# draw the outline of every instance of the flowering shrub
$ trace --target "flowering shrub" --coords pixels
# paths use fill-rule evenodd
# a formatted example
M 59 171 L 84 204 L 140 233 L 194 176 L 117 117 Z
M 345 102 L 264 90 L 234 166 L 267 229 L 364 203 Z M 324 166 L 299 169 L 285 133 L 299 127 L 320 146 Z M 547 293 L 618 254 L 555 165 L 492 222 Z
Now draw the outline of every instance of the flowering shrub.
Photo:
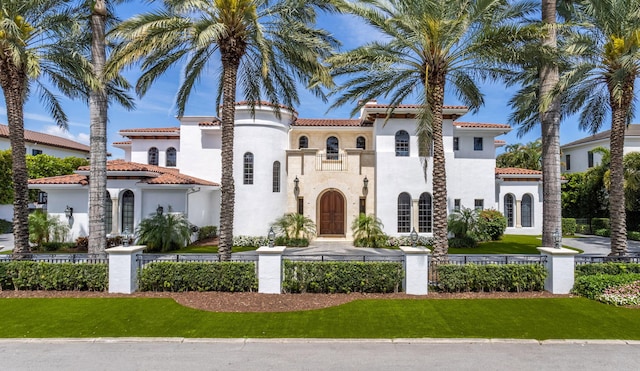
M 634 282 L 620 286 L 607 288 L 597 299 L 604 303 L 618 306 L 627 305 L 640 305 L 640 281 L 636 281 Z
M 640 281 L 640 274 L 634 273 L 621 273 L 619 274 L 606 274 L 584 275 L 576 277 L 572 293 L 591 299 L 597 300 L 606 290 L 627 285 L 634 282 Z
M 389 237 L 386 242 L 387 247 L 412 246 L 412 242 L 410 236 L 402 236 L 398 237 Z M 416 242 L 416 246 L 432 247 L 433 243 L 433 238 L 429 237 L 419 236 Z
M 242 247 L 253 247 L 268 246 L 269 242 L 267 237 L 261 236 L 244 236 L 233 236 L 233 246 Z

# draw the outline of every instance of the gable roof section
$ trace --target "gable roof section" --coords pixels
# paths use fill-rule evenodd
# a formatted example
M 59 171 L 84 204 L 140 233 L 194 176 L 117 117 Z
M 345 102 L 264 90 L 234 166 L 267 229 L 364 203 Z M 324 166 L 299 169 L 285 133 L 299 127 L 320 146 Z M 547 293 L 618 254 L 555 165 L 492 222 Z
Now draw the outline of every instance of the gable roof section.
M 357 127 L 361 126 L 361 121 L 358 119 L 304 119 L 298 118 L 291 126 L 318 127 Z
M 218 183 L 212 182 L 180 173 L 178 169 L 168 168 L 119 160 L 107 161 L 107 177 L 112 173 L 117 173 L 121 175 L 129 173 L 131 177 L 139 177 L 141 182 L 149 184 L 160 185 L 191 185 L 214 186 L 219 186 Z M 29 184 L 39 185 L 56 184 L 65 184 L 69 185 L 74 184 L 87 185 L 89 182 L 88 173 L 91 166 L 80 166 L 75 174 L 55 177 L 43 178 L 29 180 Z
M 91 148 L 87 145 L 77 142 L 61 137 L 37 132 L 25 129 L 24 132 L 25 141 L 30 143 L 47 145 L 49 146 L 73 150 L 89 153 Z M 0 124 L 0 137 L 9 138 L 9 129 L 7 125 Z
M 610 137 L 610 130 L 606 130 L 601 132 L 578 140 L 562 145 L 561 148 L 570 147 L 582 144 L 603 140 L 608 140 Z M 625 137 L 634 136 L 640 136 L 640 124 L 630 124 L 627 128 L 625 133 Z
M 130 139 L 134 138 L 141 139 L 171 139 L 180 137 L 180 127 L 166 127 L 164 128 L 142 128 L 124 129 L 119 131 L 119 134 Z
M 511 167 L 509 168 L 495 168 L 495 178 L 504 181 L 537 181 L 542 180 L 542 171 L 520 168 L 515 168 Z

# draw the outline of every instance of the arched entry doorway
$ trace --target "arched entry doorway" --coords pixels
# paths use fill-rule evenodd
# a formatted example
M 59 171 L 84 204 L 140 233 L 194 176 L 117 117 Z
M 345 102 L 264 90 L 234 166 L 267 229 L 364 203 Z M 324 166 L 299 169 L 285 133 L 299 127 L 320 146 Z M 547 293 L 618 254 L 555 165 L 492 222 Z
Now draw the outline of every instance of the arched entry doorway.
M 344 221 L 345 211 L 345 203 L 344 198 L 340 192 L 333 190 L 331 190 L 326 192 L 321 196 L 319 204 L 320 215 L 319 216 L 320 223 L 319 230 L 319 235 L 337 235 L 344 236 L 345 232 Z

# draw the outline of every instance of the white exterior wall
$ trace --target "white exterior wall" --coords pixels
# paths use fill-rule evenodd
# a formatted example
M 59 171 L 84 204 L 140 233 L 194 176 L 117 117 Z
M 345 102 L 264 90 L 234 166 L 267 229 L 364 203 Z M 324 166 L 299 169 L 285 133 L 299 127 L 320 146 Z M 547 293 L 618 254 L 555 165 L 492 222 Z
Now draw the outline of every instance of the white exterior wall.
M 598 147 L 610 148 L 610 143 L 608 139 L 585 143 L 569 147 L 562 147 L 561 160 L 563 164 L 563 170 L 568 173 L 583 172 L 588 170 L 588 152 Z M 625 155 L 632 152 L 640 152 L 640 138 L 636 137 L 626 137 L 625 140 L 624 150 L 623 152 Z M 600 164 L 602 156 L 598 153 L 594 153 L 594 167 Z M 571 155 L 570 163 L 570 169 L 566 170 L 566 155 Z
M 180 152 L 178 155 L 178 163 L 181 173 L 207 180 L 220 183 L 221 177 L 221 128 L 218 126 L 198 126 L 199 122 L 212 121 L 213 117 L 183 117 L 180 121 Z M 235 143 L 239 142 L 236 131 Z
M 89 232 L 88 227 L 88 187 L 77 186 L 77 187 L 62 189 L 56 188 L 44 190 L 48 193 L 48 198 L 47 211 L 50 216 L 57 217 L 64 224 L 68 225 L 70 229 L 67 237 L 67 241 L 75 241 L 76 238 L 88 236 Z M 67 220 L 65 214 L 66 206 L 73 207 L 73 216 Z
M 488 159 L 453 158 L 447 155 L 447 194 L 449 211 L 453 211 L 455 199 L 461 199 L 461 206 L 465 208 L 474 209 L 476 199 L 483 199 L 484 209 L 495 208 L 495 160 Z
M 88 158 L 89 152 L 58 147 L 48 145 L 39 143 L 25 142 L 26 154 L 32 155 L 32 149 L 41 150 L 43 154 L 46 154 L 52 156 L 61 158 L 70 157 Z M 10 142 L 9 138 L 2 137 L 0 140 L 0 150 L 6 150 L 11 148 Z
M 158 149 L 158 166 L 166 167 L 166 150 L 171 147 L 175 148 L 177 152 L 177 167 L 180 167 L 180 140 L 177 136 L 175 139 L 137 139 L 132 141 L 130 157 L 129 161 L 144 164 L 148 164 L 148 152 L 150 148 L 155 147 Z
M 255 118 L 251 117 L 250 109 L 244 106 L 237 106 L 236 111 L 234 154 L 235 204 L 234 235 L 246 235 L 259 236 L 267 234 L 270 224 L 286 212 L 288 188 L 286 169 L 286 152 L 289 143 L 288 136 L 289 126 L 292 118 L 291 111 L 281 110 L 281 120 L 276 119 L 269 106 L 255 111 Z M 252 152 L 254 160 L 253 184 L 243 184 L 244 156 L 248 152 Z M 280 161 L 280 192 L 273 192 L 273 161 Z
M 517 227 L 517 213 L 520 212 L 514 204 L 514 226 L 506 229 L 505 234 L 538 235 L 542 233 L 543 212 L 542 207 L 542 183 L 537 181 L 506 181 L 496 181 L 495 185 L 497 198 L 496 203 L 496 209 L 504 214 L 504 197 L 508 194 L 512 194 L 517 204 L 526 193 L 532 196 L 533 218 L 533 227 Z

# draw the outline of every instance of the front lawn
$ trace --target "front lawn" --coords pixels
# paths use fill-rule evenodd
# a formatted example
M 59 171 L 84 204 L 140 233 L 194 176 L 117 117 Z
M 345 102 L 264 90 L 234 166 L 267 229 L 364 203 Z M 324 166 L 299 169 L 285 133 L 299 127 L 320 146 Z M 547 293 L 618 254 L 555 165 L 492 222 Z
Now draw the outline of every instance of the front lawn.
M 475 248 L 449 248 L 449 254 L 462 254 L 466 255 L 477 254 L 540 254 L 536 247 L 540 247 L 542 244 L 540 236 L 530 235 L 503 235 L 501 239 L 502 240 L 482 242 Z M 569 248 L 581 252 L 582 250 Z
M 407 299 L 359 300 L 340 306 L 318 310 L 274 313 L 221 313 L 196 310 L 181 306 L 171 299 L 159 298 L 117 298 L 11 299 L 0 299 L 0 311 L 6 314 L 0 327 L 0 337 L 7 338 L 35 337 L 190 337 L 217 338 L 468 338 L 569 339 L 640 339 L 640 310 L 614 307 L 582 298 L 516 299 L 487 299 L 415 300 Z

